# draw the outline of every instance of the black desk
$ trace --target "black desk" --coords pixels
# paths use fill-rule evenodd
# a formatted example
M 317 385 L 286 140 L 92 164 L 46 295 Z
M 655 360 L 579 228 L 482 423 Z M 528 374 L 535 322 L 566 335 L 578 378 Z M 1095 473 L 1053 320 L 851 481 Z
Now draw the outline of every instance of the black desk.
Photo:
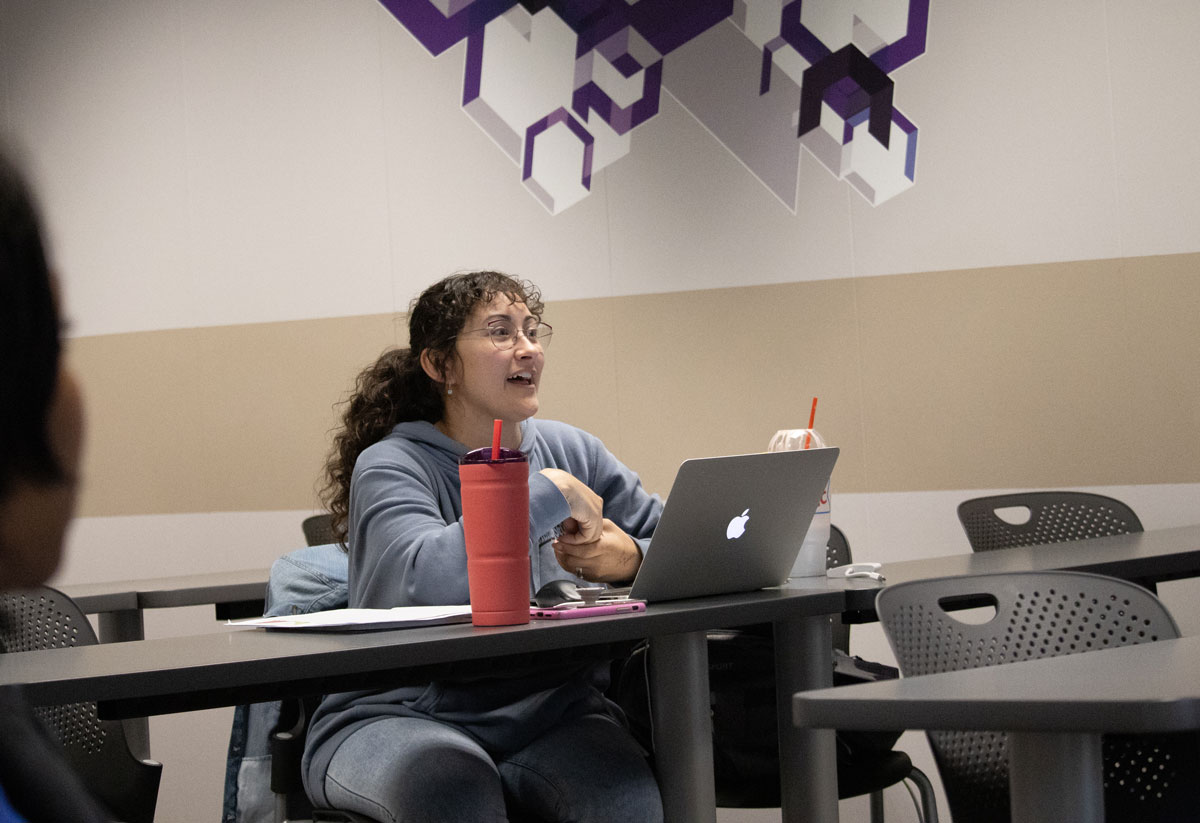
M 784 820 L 836 821 L 837 810 L 832 736 L 789 734 L 790 693 L 831 685 L 827 621 L 808 618 L 846 610 L 851 620 L 874 620 L 875 583 L 860 580 L 829 584 L 817 578 L 791 584 L 791 594 L 828 590 L 839 602 L 783 603 L 778 592 L 655 605 L 645 614 L 615 618 L 641 621 L 634 630 L 601 628 L 601 617 L 563 631 L 546 647 L 540 626 L 479 632 L 505 639 L 472 642 L 473 631 L 460 626 L 359 637 L 355 640 L 238 633 L 137 643 L 129 651 L 69 650 L 63 660 L 9 661 L 0 669 L 0 683 L 32 681 L 32 698 L 46 704 L 98 699 L 108 716 L 131 716 L 203 708 L 302 693 L 361 687 L 366 677 L 395 680 L 418 666 L 650 636 L 655 649 L 656 719 L 664 730 L 679 729 L 658 737 L 680 760 L 670 780 L 664 772 L 664 797 L 675 820 L 711 820 L 713 806 L 707 706 L 707 668 L 703 629 L 777 620 L 776 645 L 788 653 L 777 655 L 784 790 Z M 932 577 L 1033 569 L 1072 569 L 1156 582 L 1200 575 L 1200 529 L 1199 525 L 1060 544 L 955 555 L 886 564 L 887 583 Z M 101 612 L 102 636 L 107 612 L 112 626 L 107 639 L 141 638 L 141 608 L 260 601 L 268 573 L 262 570 L 63 587 L 64 593 L 82 600 L 86 611 Z
M 1151 733 L 1200 729 L 1200 637 L 1189 637 L 1115 649 L 833 689 L 820 689 L 793 696 L 793 721 L 804 728 L 978 730 L 1008 732 L 1013 823 L 1029 821 L 1104 821 L 1100 733 Z
M 774 590 L 650 605 L 645 613 L 487 629 L 461 625 L 351 634 L 309 634 L 240 630 L 195 636 L 9 654 L 0 668 L 0 684 L 24 683 L 33 703 L 54 704 L 96 700 L 105 716 L 133 716 L 207 708 L 299 694 L 357 689 L 429 673 L 424 667 L 651 638 L 650 675 L 657 758 L 667 820 L 679 823 L 715 821 L 705 629 L 775 622 L 784 814 L 785 822 L 837 820 L 836 765 L 833 731 L 797 730 L 790 721 L 790 695 L 797 691 L 832 685 L 830 615 L 844 609 L 843 587 L 815 577 Z
M 1158 582 L 1200 576 L 1200 524 L 1182 527 L 1060 543 L 973 553 L 966 553 L 885 564 L 882 570 L 888 584 L 939 577 L 1036 570 L 1068 570 L 1089 572 L 1135 581 Z M 874 621 L 874 601 L 878 586 L 863 584 L 849 590 L 847 596 L 848 622 Z
M 1103 538 L 977 553 L 962 553 L 887 564 L 884 570 L 888 584 L 924 578 L 1023 570 L 1062 569 L 1092 572 L 1127 579 L 1161 582 L 1200 575 L 1200 524 Z M 257 615 L 264 596 L 269 568 L 236 571 L 98 583 L 58 586 L 87 613 L 99 613 L 102 641 L 142 639 L 143 609 L 214 604 L 220 618 Z M 873 620 L 874 596 L 879 587 L 872 583 L 852 583 L 847 609 L 865 612 L 864 618 Z
M 105 643 L 144 639 L 143 610 L 150 608 L 166 608 L 213 604 L 216 608 L 216 617 L 220 620 L 261 615 L 269 570 L 264 568 L 247 570 L 96 583 L 56 586 L 86 613 L 99 615 L 100 640 Z

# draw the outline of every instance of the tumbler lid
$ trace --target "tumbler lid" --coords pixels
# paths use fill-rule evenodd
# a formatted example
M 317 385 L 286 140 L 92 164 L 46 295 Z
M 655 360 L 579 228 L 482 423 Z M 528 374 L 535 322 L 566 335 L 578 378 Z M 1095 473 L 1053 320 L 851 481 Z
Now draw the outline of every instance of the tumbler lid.
M 472 450 L 462 455 L 459 460 L 460 464 L 500 463 L 521 462 L 527 462 L 527 456 L 522 451 L 500 447 L 498 459 L 492 460 L 493 448 L 489 446 Z

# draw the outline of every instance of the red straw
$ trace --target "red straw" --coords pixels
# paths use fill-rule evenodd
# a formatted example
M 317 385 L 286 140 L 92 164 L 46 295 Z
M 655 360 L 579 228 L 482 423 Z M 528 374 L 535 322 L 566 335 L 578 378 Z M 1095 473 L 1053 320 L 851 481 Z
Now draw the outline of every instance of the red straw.
M 500 456 L 500 446 L 502 427 L 502 422 L 499 418 L 494 420 L 491 460 L 498 461 Z
M 809 421 L 803 448 L 806 449 L 810 448 L 811 434 L 815 420 L 815 415 L 817 404 L 817 397 L 814 397 L 812 403 Z

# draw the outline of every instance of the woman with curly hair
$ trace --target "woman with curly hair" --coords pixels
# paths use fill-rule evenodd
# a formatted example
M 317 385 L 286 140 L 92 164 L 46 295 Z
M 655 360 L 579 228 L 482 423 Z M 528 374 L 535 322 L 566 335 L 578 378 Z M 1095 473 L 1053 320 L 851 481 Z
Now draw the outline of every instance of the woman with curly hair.
M 503 420 L 504 446 L 526 452 L 530 466 L 531 594 L 551 579 L 619 583 L 633 579 L 661 512 L 661 502 L 593 436 L 563 423 L 534 419 L 552 328 L 542 320 L 543 305 L 536 287 L 498 272 L 484 271 L 453 275 L 426 289 L 410 308 L 408 349 L 389 350 L 359 376 L 327 465 L 327 497 L 336 533 L 349 553 L 350 606 L 376 608 L 469 602 L 457 461 L 466 451 L 491 444 L 494 419 Z M 492 676 L 326 696 L 315 714 L 305 754 L 305 785 L 315 805 L 358 812 L 383 821 L 494 823 L 515 819 L 588 823 L 622 818 L 653 823 L 663 817 L 658 788 L 643 753 L 606 697 L 608 662 L 552 662 Z

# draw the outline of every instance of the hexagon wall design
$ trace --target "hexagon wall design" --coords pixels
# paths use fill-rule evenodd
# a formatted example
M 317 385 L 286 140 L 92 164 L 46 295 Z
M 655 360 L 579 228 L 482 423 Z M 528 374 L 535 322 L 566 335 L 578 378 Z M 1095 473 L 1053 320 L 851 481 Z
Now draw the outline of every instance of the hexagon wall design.
M 588 196 L 595 174 L 631 152 L 636 129 L 658 113 L 662 92 L 668 92 L 792 211 L 796 211 L 802 150 L 876 206 L 915 184 L 918 127 L 895 107 L 897 92 L 891 73 L 925 53 L 929 0 L 501 0 L 380 0 L 381 4 L 433 55 L 466 41 L 462 108 L 520 169 L 519 180 L 550 213 L 557 214 Z

